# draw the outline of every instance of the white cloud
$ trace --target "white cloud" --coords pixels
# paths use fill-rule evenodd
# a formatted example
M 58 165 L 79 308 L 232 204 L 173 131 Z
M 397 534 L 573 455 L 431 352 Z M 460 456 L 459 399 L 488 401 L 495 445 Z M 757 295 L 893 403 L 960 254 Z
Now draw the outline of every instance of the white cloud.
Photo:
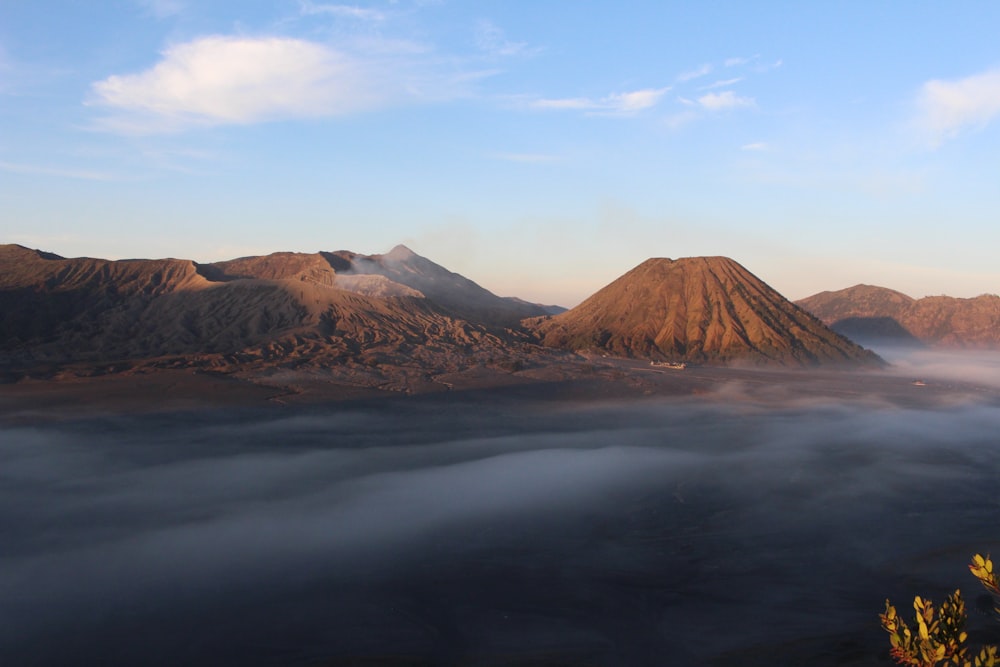
M 317 43 L 295 39 L 271 37 L 260 38 L 208 36 L 167 48 L 158 64 L 137 74 L 111 76 L 92 85 L 93 98 L 89 103 L 111 108 L 111 113 L 98 124 L 116 131 L 142 133 L 176 130 L 199 125 L 244 124 L 274 119 L 341 115 L 383 106 L 391 96 L 402 94 L 402 84 L 394 87 L 385 80 L 384 71 L 375 71 L 359 59 Z
M 732 91 L 725 91 L 720 93 L 709 93 L 698 98 L 698 103 L 704 108 L 710 111 L 719 111 L 729 109 L 744 107 L 751 107 L 755 106 L 754 98 L 739 96 Z
M 754 142 L 752 143 L 744 144 L 741 148 L 741 150 L 748 151 L 766 151 L 770 148 L 768 144 L 764 142 Z
M 598 114 L 629 115 L 651 108 L 657 105 L 665 93 L 669 91 L 669 87 L 655 89 L 644 89 L 622 93 L 613 93 L 602 98 L 596 99 L 579 97 L 575 98 L 542 99 L 532 102 L 531 106 L 542 109 L 573 110 L 582 110 Z
M 684 82 L 705 76 L 712 72 L 713 68 L 711 64 L 704 64 L 697 68 L 683 73 L 677 76 L 677 80 L 680 82 Z
M 971 127 L 984 127 L 1000 114 L 1000 68 L 953 81 L 931 80 L 923 85 L 918 102 L 920 113 L 918 124 L 931 135 L 933 143 L 938 144 L 944 140 L 955 137 L 964 129 Z
M 739 66 L 747 64 L 752 61 L 750 58 L 740 57 L 734 57 L 728 58 L 724 61 L 724 66 L 727 67 Z
M 386 17 L 385 13 L 375 9 L 358 7 L 359 6 L 336 4 L 317 4 L 304 0 L 300 4 L 300 10 L 303 15 L 320 15 L 324 14 L 338 17 L 347 18 L 369 21 L 383 21 Z

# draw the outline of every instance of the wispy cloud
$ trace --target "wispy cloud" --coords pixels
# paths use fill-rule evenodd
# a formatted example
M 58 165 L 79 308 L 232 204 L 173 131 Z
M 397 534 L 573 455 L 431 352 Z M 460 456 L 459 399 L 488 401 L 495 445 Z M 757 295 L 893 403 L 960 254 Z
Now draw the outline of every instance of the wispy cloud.
M 706 63 L 692 70 L 681 73 L 677 77 L 677 82 L 685 82 L 708 75 L 713 71 L 713 66 Z
M 733 57 L 727 58 L 724 62 L 724 67 L 731 67 L 744 65 L 749 63 L 754 59 L 743 57 Z
M 960 134 L 964 129 L 984 127 L 1000 115 L 1000 67 L 983 73 L 956 80 L 930 80 L 923 85 L 918 100 L 919 115 L 917 124 L 929 134 L 933 144 L 937 145 Z
M 754 107 L 756 104 L 753 98 L 738 95 L 732 91 L 725 91 L 718 93 L 709 93 L 698 98 L 697 101 L 700 106 L 710 111 L 721 111 L 735 108 L 748 107 Z
M 621 93 L 614 93 L 598 99 L 582 97 L 570 98 L 542 99 L 533 101 L 530 106 L 540 109 L 569 110 L 581 110 L 597 114 L 629 115 L 652 108 L 657 105 L 665 93 L 669 91 L 670 87 L 654 89 L 644 89 Z
M 305 0 L 300 1 L 300 12 L 304 15 L 329 15 L 342 18 L 348 18 L 367 21 L 382 21 L 386 19 L 386 14 L 380 10 L 360 7 L 352 5 L 336 4 L 318 4 Z
M 489 20 L 482 20 L 477 23 L 475 33 L 475 41 L 478 48 L 485 53 L 495 56 L 507 57 L 516 56 L 530 56 L 537 55 L 542 49 L 529 46 L 526 42 L 512 41 L 507 38 L 505 32 L 498 26 Z
M 119 177 L 110 173 L 97 171 L 45 166 L 29 164 L 5 162 L 0 161 L 0 171 L 13 173 L 41 175 L 92 181 L 110 181 L 123 180 Z
M 753 142 L 741 146 L 741 150 L 748 151 L 766 151 L 770 149 L 770 147 L 767 143 L 763 142 Z
M 730 86 L 740 82 L 744 80 L 743 76 L 729 79 L 717 81 L 713 83 L 700 87 L 699 90 L 708 90 L 717 88 Z
M 319 43 L 293 38 L 210 36 L 172 46 L 163 52 L 160 62 L 141 73 L 111 76 L 92 85 L 90 104 L 109 110 L 97 126 L 122 133 L 148 133 L 183 130 L 191 127 L 230 124 L 245 124 L 278 119 L 337 116 L 379 108 L 406 98 L 419 98 L 419 88 L 435 88 L 419 77 L 407 80 L 405 67 L 384 53 L 368 58 L 340 51 Z

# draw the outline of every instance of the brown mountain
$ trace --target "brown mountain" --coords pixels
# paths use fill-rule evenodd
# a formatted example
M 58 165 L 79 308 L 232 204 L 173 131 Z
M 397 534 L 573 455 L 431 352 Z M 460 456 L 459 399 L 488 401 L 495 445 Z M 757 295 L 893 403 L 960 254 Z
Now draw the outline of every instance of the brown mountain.
M 558 316 L 531 320 L 545 346 L 610 353 L 618 356 L 705 363 L 724 363 L 739 360 L 803 367 L 822 363 L 880 364 L 878 357 L 825 327 L 821 322 L 787 300 L 732 259 L 721 257 L 701 257 L 680 259 L 650 259 L 597 292 L 580 305 Z
M 973 298 L 958 298 L 943 296 L 934 296 L 915 299 L 896 291 L 876 286 L 859 285 L 839 291 L 820 293 L 796 302 L 836 330 L 859 339 L 888 342 L 925 344 L 943 347 L 991 349 L 1000 348 L 1000 296 L 986 294 Z
M 0 368 L 13 375 L 33 369 L 80 364 L 124 368 L 130 365 L 200 367 L 231 371 L 252 368 L 336 367 L 351 373 L 352 381 L 395 382 L 399 376 L 459 370 L 470 365 L 515 366 L 526 335 L 501 327 L 527 313 L 544 313 L 540 307 L 511 303 L 405 249 L 394 250 L 391 268 L 382 256 L 365 257 L 349 253 L 281 253 L 203 265 L 177 259 L 112 261 L 88 258 L 68 259 L 15 245 L 0 246 Z M 428 289 L 438 300 L 430 299 L 413 284 Z

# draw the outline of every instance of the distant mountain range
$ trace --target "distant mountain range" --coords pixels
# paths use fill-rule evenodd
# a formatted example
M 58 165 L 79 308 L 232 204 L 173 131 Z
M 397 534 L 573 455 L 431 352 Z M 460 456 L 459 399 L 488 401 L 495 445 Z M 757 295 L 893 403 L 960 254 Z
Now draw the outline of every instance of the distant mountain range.
M 923 345 L 952 348 L 989 349 L 1000 348 L 1000 296 L 987 294 L 972 298 L 957 298 L 945 296 L 932 296 L 916 299 L 888 288 L 866 285 L 858 285 L 843 290 L 820 293 L 795 302 L 815 315 L 834 330 L 855 340 L 868 343 Z
M 419 390 L 449 374 L 477 369 L 500 376 L 581 359 L 571 352 L 598 353 L 632 358 L 678 360 L 708 364 L 744 363 L 810 366 L 824 364 L 879 365 L 879 358 L 830 330 L 733 261 L 725 258 L 651 259 L 569 311 L 499 296 L 400 245 L 384 255 L 361 255 L 353 252 L 279 253 L 206 264 L 177 259 L 113 261 L 87 258 L 70 259 L 16 245 L 0 246 L 0 369 L 8 379 L 170 368 L 188 368 L 272 376 L 321 370 L 345 383 L 392 389 Z

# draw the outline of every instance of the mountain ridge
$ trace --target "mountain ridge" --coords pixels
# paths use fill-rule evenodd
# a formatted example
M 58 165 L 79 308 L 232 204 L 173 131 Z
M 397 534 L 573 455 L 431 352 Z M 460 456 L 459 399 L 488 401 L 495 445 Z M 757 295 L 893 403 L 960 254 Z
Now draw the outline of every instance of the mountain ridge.
M 1000 349 L 1000 295 L 984 294 L 969 298 L 942 296 L 929 296 L 917 299 L 888 288 L 868 285 L 856 285 L 842 290 L 821 292 L 796 302 L 832 328 L 852 337 L 890 343 L 926 345 L 945 348 Z
M 18 246 L 0 246 L 0 371 L 15 379 L 27 373 L 41 374 L 118 372 L 130 369 L 190 368 L 268 378 L 318 372 L 341 383 L 386 389 L 423 391 L 453 384 L 436 378 L 470 373 L 489 385 L 513 374 L 557 374 L 584 360 L 573 353 L 581 346 L 558 340 L 553 328 L 578 318 L 587 304 L 555 316 L 549 307 L 499 296 L 401 245 L 382 255 L 362 255 L 348 251 L 305 253 L 281 252 L 209 263 L 178 259 L 138 260 L 71 259 Z M 684 360 L 720 364 L 744 361 L 806 366 L 824 363 L 872 364 L 871 358 L 843 346 L 834 332 L 817 334 L 801 315 L 768 308 L 747 311 L 746 303 L 785 300 L 727 257 L 675 261 L 709 263 L 714 269 L 692 276 L 675 295 L 694 311 L 716 313 L 706 323 L 704 342 L 680 335 L 701 330 L 675 313 L 673 320 L 651 324 L 662 312 L 663 290 L 676 290 L 669 281 L 655 288 L 637 283 L 628 289 L 651 302 L 633 307 L 637 334 L 625 344 L 605 349 L 615 355 L 656 359 L 677 354 L 658 345 L 668 339 L 684 341 Z M 674 260 L 652 259 L 632 270 L 642 272 L 673 265 Z M 595 315 L 590 322 L 601 337 L 605 322 Z M 757 313 L 755 320 L 730 316 L 738 310 Z M 770 348 L 752 336 L 763 332 Z M 642 346 L 643 336 L 659 344 Z M 615 304 L 602 307 L 614 316 Z

